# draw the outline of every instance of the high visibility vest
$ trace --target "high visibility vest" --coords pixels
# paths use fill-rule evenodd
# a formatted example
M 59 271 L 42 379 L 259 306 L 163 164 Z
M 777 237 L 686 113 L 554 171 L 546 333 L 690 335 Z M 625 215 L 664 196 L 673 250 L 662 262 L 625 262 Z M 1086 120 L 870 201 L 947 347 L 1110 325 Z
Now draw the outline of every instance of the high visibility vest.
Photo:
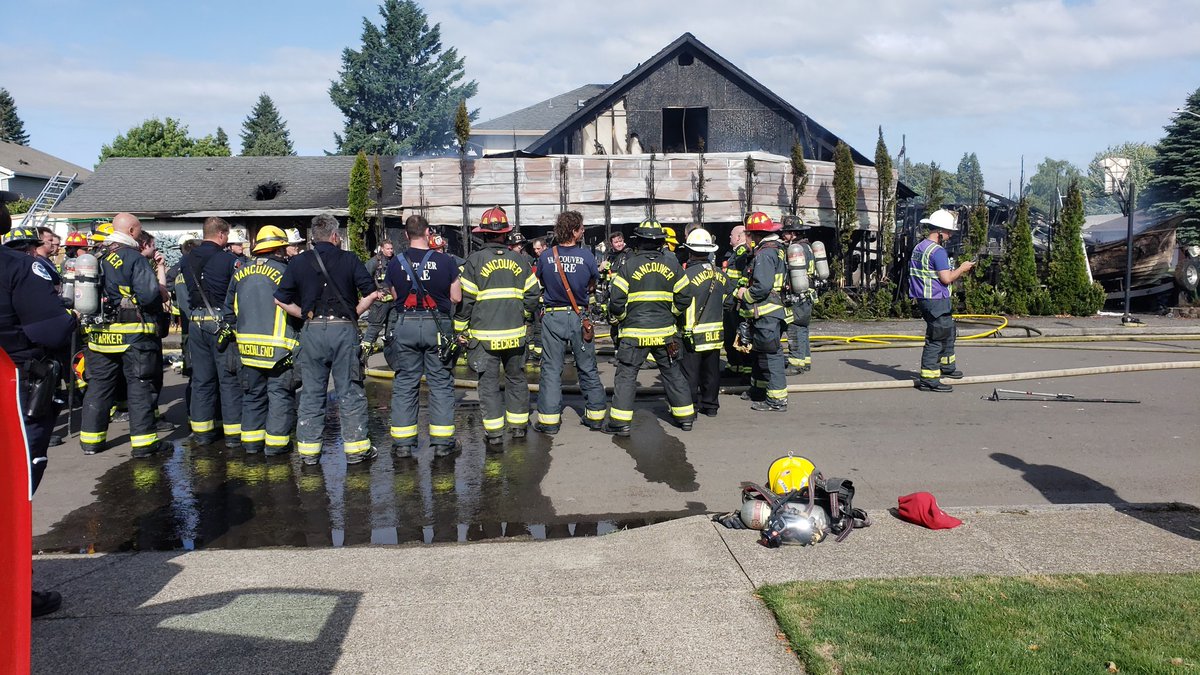
M 102 322 L 87 328 L 87 343 L 90 350 L 99 353 L 119 354 L 125 352 L 129 346 L 144 340 L 157 340 L 156 316 L 162 307 L 159 285 L 150 261 L 133 248 L 123 244 L 115 244 L 105 248 L 99 257 L 103 299 Z
M 286 263 L 278 259 L 265 257 L 256 259 L 250 264 L 242 267 L 235 272 L 231 281 L 229 295 L 235 320 L 236 344 L 241 365 L 266 369 L 273 369 L 284 359 L 292 355 L 298 346 L 296 321 L 274 303 L 274 295 L 286 269 Z
M 499 244 L 489 244 L 471 255 L 464 264 L 459 278 L 462 290 L 462 301 L 455 316 L 454 323 L 456 332 L 466 331 L 469 338 L 479 340 L 486 349 L 496 350 L 523 348 L 526 338 L 526 321 L 531 320 L 540 296 L 540 286 L 529 263 L 524 257 Z
M 687 276 L 673 254 L 665 254 L 660 250 L 638 250 L 628 257 L 617 269 L 610 284 L 609 313 L 619 324 L 619 337 L 636 339 L 639 346 L 658 346 L 677 334 L 677 317 L 685 311 L 689 301 Z
M 723 320 L 723 305 L 728 289 L 728 278 L 710 262 L 703 262 L 688 266 L 685 273 L 689 286 L 690 302 L 685 312 L 683 326 L 686 333 L 690 333 L 693 347 L 696 352 L 721 349 L 724 341 Z

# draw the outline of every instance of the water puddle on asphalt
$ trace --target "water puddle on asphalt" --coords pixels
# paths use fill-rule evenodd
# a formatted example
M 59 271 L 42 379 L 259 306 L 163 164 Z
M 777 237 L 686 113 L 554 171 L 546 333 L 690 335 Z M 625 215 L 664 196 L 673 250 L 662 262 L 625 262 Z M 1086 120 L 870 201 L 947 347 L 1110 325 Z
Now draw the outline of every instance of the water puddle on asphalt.
M 333 400 L 325 450 L 320 466 L 302 468 L 296 455 L 273 459 L 226 450 L 223 445 L 194 449 L 177 444 L 171 457 L 125 461 L 106 472 L 97 482 L 94 502 L 67 515 L 47 532 L 34 538 L 35 551 L 97 552 L 210 548 L 311 547 L 457 542 L 507 538 L 548 539 L 600 535 L 706 511 L 706 505 L 690 502 L 684 511 L 669 513 L 612 513 L 587 517 L 557 516 L 541 485 L 551 464 L 552 439 L 531 431 L 525 439 L 507 441 L 505 453 L 486 454 L 478 403 L 460 400 L 456 407 L 456 433 L 464 450 L 448 458 L 435 458 L 424 444 L 415 459 L 397 460 L 390 456 L 389 419 L 390 382 L 367 382 L 371 437 L 381 456 L 369 465 L 347 467 L 339 444 Z M 613 440 L 633 458 L 646 481 L 664 483 L 682 493 L 698 489 L 682 443 L 663 432 L 661 421 L 639 412 L 633 437 Z

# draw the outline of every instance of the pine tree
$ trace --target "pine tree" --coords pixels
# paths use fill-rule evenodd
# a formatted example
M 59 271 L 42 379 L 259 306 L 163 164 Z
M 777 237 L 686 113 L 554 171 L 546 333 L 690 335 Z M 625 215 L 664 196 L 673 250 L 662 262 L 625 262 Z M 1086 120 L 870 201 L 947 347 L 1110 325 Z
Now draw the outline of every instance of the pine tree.
M 1074 180 L 1069 185 L 1059 225 L 1054 229 L 1047 281 L 1051 308 L 1056 314 L 1069 314 L 1077 316 L 1092 316 L 1104 303 L 1104 290 L 1089 280 L 1086 258 L 1083 251 L 1082 230 L 1085 219 L 1082 192 L 1079 181 Z
M 926 197 L 925 210 L 924 215 L 927 217 L 934 211 L 940 208 L 945 201 L 945 197 L 943 189 L 943 173 L 936 162 L 931 162 L 928 187 L 925 193 Z
M 882 134 L 882 129 L 880 125 L 875 155 L 875 164 L 879 187 L 879 204 L 881 239 L 881 253 L 880 281 L 886 277 L 891 268 L 894 257 L 894 230 L 896 206 L 896 180 L 894 175 L 893 164 Z
M 799 205 L 801 199 L 805 192 L 809 179 L 808 172 L 804 157 L 803 148 L 798 142 L 794 142 L 791 148 L 790 158 L 791 172 L 791 188 L 790 211 L 792 215 L 801 215 L 803 210 Z
M 1006 249 L 1001 272 L 1001 290 L 1005 309 L 1011 313 L 1022 315 L 1029 314 L 1035 307 L 1037 293 L 1039 285 L 1029 217 L 1029 202 L 1023 198 L 1019 203 L 1017 217 L 1009 227 L 1006 238 Z
M 30 139 L 24 128 L 23 120 L 18 116 L 16 104 L 9 92 L 4 88 L 0 88 L 0 141 L 14 143 L 19 145 L 28 146 Z
M 988 221 L 989 213 L 987 207 L 980 203 L 970 210 L 969 224 L 964 241 L 964 250 L 967 256 L 978 253 L 974 267 L 962 278 L 963 298 L 966 310 L 970 313 L 981 314 L 993 314 L 1001 309 L 996 288 L 990 283 L 988 276 L 992 267 L 992 258 L 986 255 L 988 234 Z
M 366 244 L 366 233 L 368 226 L 368 220 L 367 216 L 371 201 L 369 193 L 371 179 L 368 161 L 364 152 L 359 151 L 350 174 L 348 197 L 348 233 L 350 250 L 362 260 L 367 260 L 369 256 Z
M 216 133 L 214 141 L 216 146 L 227 151 L 226 155 L 232 155 L 232 153 L 228 135 L 222 127 L 218 127 Z
M 272 99 L 266 93 L 262 93 L 250 114 L 243 122 L 241 137 L 243 156 L 285 156 L 296 155 L 286 124 Z
M 958 165 L 956 176 L 959 192 L 955 197 L 956 201 L 966 204 L 975 204 L 980 202 L 982 198 L 981 193 L 984 187 L 983 175 L 979 161 L 974 152 L 964 154 Z
M 458 148 L 460 168 L 461 206 L 461 224 L 464 247 L 464 255 L 470 255 L 470 215 L 467 155 L 469 138 L 471 131 L 470 118 L 465 100 L 459 102 L 454 119 L 454 133 Z
M 453 47 L 443 50 L 439 24 L 430 27 L 425 12 L 412 0 L 385 0 L 379 11 L 383 25 L 377 26 L 364 17 L 361 50 L 345 49 L 342 56 L 343 66 L 338 80 L 329 87 L 332 101 L 346 117 L 343 134 L 335 134 L 339 153 L 348 154 L 362 150 L 381 155 L 444 153 L 454 148 L 454 113 L 458 103 L 476 95 L 476 81 L 464 82 L 464 61 Z M 471 113 L 472 120 L 478 116 L 476 111 Z
M 837 272 L 830 271 L 835 281 L 842 287 L 848 282 L 849 259 L 853 237 L 857 224 L 857 196 L 858 188 L 855 174 L 853 158 L 848 145 L 840 140 L 835 148 L 834 157 L 835 163 L 833 180 L 836 230 L 838 235 Z
M 1157 146 L 1157 156 L 1150 165 L 1154 175 L 1146 187 L 1154 204 L 1152 211 L 1156 216 L 1169 217 L 1181 214 L 1186 216 L 1177 231 L 1180 242 L 1187 244 L 1200 244 L 1200 119 L 1194 115 L 1200 115 L 1200 88 L 1188 97 L 1183 110 L 1166 129 L 1167 133 Z

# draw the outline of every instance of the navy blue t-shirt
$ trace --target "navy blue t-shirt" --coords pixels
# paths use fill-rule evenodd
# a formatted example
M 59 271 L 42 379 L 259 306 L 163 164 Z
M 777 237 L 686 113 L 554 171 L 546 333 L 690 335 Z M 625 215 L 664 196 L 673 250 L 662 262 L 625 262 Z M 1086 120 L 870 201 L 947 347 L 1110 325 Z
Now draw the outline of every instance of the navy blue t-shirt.
M 449 297 L 450 286 L 459 276 L 458 266 L 452 257 L 436 251 L 432 252 L 422 267 L 421 262 L 430 251 L 411 247 L 393 258 L 387 269 L 387 284 L 393 287 L 397 311 L 405 311 L 405 301 L 410 292 L 416 292 L 409 275 L 400 259 L 403 255 L 419 278 L 420 284 L 424 290 L 436 303 L 439 312 L 453 314 L 453 305 Z
M 364 265 L 355 254 L 340 249 L 329 242 L 317 242 L 313 248 L 290 260 L 275 296 L 281 302 L 299 305 L 304 316 L 311 312 L 319 316 L 336 316 L 352 320 L 359 318 L 346 316 L 347 309 L 353 311 L 360 295 L 364 297 L 376 291 L 375 282 L 367 272 Z M 336 293 L 325 292 L 326 282 L 314 256 L 320 255 Z M 336 299 L 340 293 L 341 300 Z
M 547 308 L 572 306 L 563 286 L 556 262 L 560 262 L 569 283 L 577 305 L 583 310 L 587 304 L 588 286 L 598 279 L 598 269 L 594 255 L 587 249 L 578 246 L 558 247 L 559 257 L 554 256 L 554 246 L 542 252 L 537 261 L 536 274 L 544 289 L 544 303 Z

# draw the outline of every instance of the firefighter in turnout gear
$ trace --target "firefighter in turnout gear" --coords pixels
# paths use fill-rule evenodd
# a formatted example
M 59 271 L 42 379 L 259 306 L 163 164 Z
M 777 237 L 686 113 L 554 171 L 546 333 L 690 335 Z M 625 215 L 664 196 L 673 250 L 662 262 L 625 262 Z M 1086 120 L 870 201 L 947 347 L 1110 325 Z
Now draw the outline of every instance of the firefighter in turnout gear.
M 728 364 L 727 369 L 728 374 L 742 381 L 748 381 L 751 371 L 751 361 L 748 355 L 733 348 L 738 326 L 741 320 L 736 303 L 730 294 L 724 313 L 724 345 Z M 737 225 L 732 230 L 730 236 L 731 249 L 724 262 L 724 271 L 728 280 L 731 295 L 736 288 L 746 285 L 745 272 L 753 255 L 745 233 L 745 225 Z
M 763 212 L 753 212 L 746 219 L 746 230 L 755 243 L 754 254 L 745 276 L 747 284 L 734 291 L 742 320 L 749 324 L 751 343 L 751 386 L 745 397 L 752 401 L 751 410 L 783 412 L 787 410 L 786 360 L 782 351 L 781 337 L 791 318 L 789 310 L 784 306 L 782 297 L 787 270 L 785 254 L 778 235 L 780 227 Z
M 788 292 L 785 298 L 785 304 L 790 308 L 792 317 L 787 326 L 788 347 L 786 375 L 797 375 L 810 371 L 812 362 L 809 335 L 809 327 L 814 303 L 817 295 L 816 290 L 812 285 L 815 281 L 815 260 L 812 250 L 805 235 L 809 226 L 796 215 L 783 216 L 781 235 L 785 251 L 793 244 L 798 244 L 804 248 L 806 262 L 805 271 L 809 286 L 804 289 L 796 288 L 796 284 L 790 282 L 792 276 L 790 268 L 788 278 Z
M 622 263 L 613 276 L 609 302 L 609 314 L 618 322 L 617 363 L 613 397 L 606 432 L 626 436 L 630 434 L 638 370 L 650 353 L 656 358 L 672 416 L 683 431 L 690 431 L 695 418 L 694 407 L 680 363 L 684 353 L 676 325 L 678 316 L 685 312 L 690 303 L 688 279 L 674 255 L 663 251 L 666 234 L 659 222 L 645 221 L 634 230 L 637 249 Z
M 394 244 L 389 240 L 385 240 L 380 246 L 375 256 L 366 262 L 366 269 L 375 281 L 380 297 L 371 307 L 368 316 L 368 326 L 363 336 L 363 345 L 364 353 L 368 354 L 375 351 L 375 342 L 382 332 L 386 335 L 386 328 L 391 322 L 395 301 L 391 294 L 386 280 L 388 267 L 394 256 Z
M 106 441 L 110 415 L 117 389 L 123 376 L 127 386 L 131 452 L 133 457 L 147 457 L 160 450 L 170 451 L 170 443 L 159 441 L 156 428 L 155 411 L 162 368 L 162 347 L 156 323 L 168 296 L 167 291 L 158 281 L 151 262 L 141 255 L 137 239 L 142 230 L 137 218 L 126 212 L 114 217 L 112 234 L 106 237 L 103 254 L 100 258 L 101 284 L 101 313 L 87 330 L 86 379 L 88 383 L 83 403 L 80 442 L 85 454 L 93 454 L 102 450 Z
M 278 227 L 267 225 L 260 230 L 252 250 L 255 257 L 252 262 L 234 273 L 225 302 L 225 318 L 235 329 L 237 351 L 240 364 L 239 376 L 243 389 L 243 405 L 241 417 L 241 440 L 247 454 L 253 454 L 265 450 L 267 456 L 288 453 L 296 418 L 294 357 L 299 345 L 297 338 L 299 322 L 275 304 L 274 297 L 287 266 L 285 251 L 287 244 L 286 234 Z
M 910 263 L 910 297 L 915 298 L 927 328 L 921 359 L 920 377 L 915 386 L 919 391 L 950 392 L 952 387 L 941 382 L 942 377 L 957 379 L 964 375 L 956 366 L 955 349 L 956 330 L 952 310 L 951 285 L 975 265 L 970 260 L 951 270 L 947 253 L 943 246 L 958 229 L 955 214 L 939 208 L 920 222 L 930 228 L 928 236 L 917 244 L 912 253 Z
M 503 444 L 506 423 L 515 439 L 526 436 L 529 418 L 529 400 L 527 378 L 524 370 L 526 333 L 539 301 L 540 287 L 530 265 L 525 259 L 507 248 L 506 239 L 512 228 L 503 209 L 496 207 L 485 211 L 479 225 L 471 231 L 484 239 L 485 245 L 466 260 L 461 278 L 462 300 L 454 321 L 454 328 L 466 345 L 469 366 L 480 375 L 478 392 L 483 412 L 484 433 L 489 447 Z M 506 378 L 504 395 L 500 391 L 500 374 L 502 370 Z
M 684 314 L 682 323 L 685 352 L 682 365 L 698 413 L 715 417 L 719 407 L 718 397 L 720 384 L 720 354 L 724 342 L 723 309 L 729 289 L 727 278 L 709 258 L 718 248 L 709 232 L 703 229 L 694 229 L 688 236 L 684 246 L 690 255 L 685 273 L 690 289 L 690 302 Z
M 227 348 L 233 337 L 232 330 L 224 321 L 223 303 L 233 274 L 241 265 L 239 258 L 225 249 L 231 229 L 226 221 L 216 216 L 205 219 L 203 227 L 204 240 L 181 260 L 180 267 L 188 293 L 189 318 L 188 345 L 192 375 L 189 414 L 193 445 L 206 445 L 215 442 L 218 436 L 215 420 L 219 400 L 223 436 L 229 447 L 241 447 L 241 428 L 242 390 L 237 374 L 236 354 Z

